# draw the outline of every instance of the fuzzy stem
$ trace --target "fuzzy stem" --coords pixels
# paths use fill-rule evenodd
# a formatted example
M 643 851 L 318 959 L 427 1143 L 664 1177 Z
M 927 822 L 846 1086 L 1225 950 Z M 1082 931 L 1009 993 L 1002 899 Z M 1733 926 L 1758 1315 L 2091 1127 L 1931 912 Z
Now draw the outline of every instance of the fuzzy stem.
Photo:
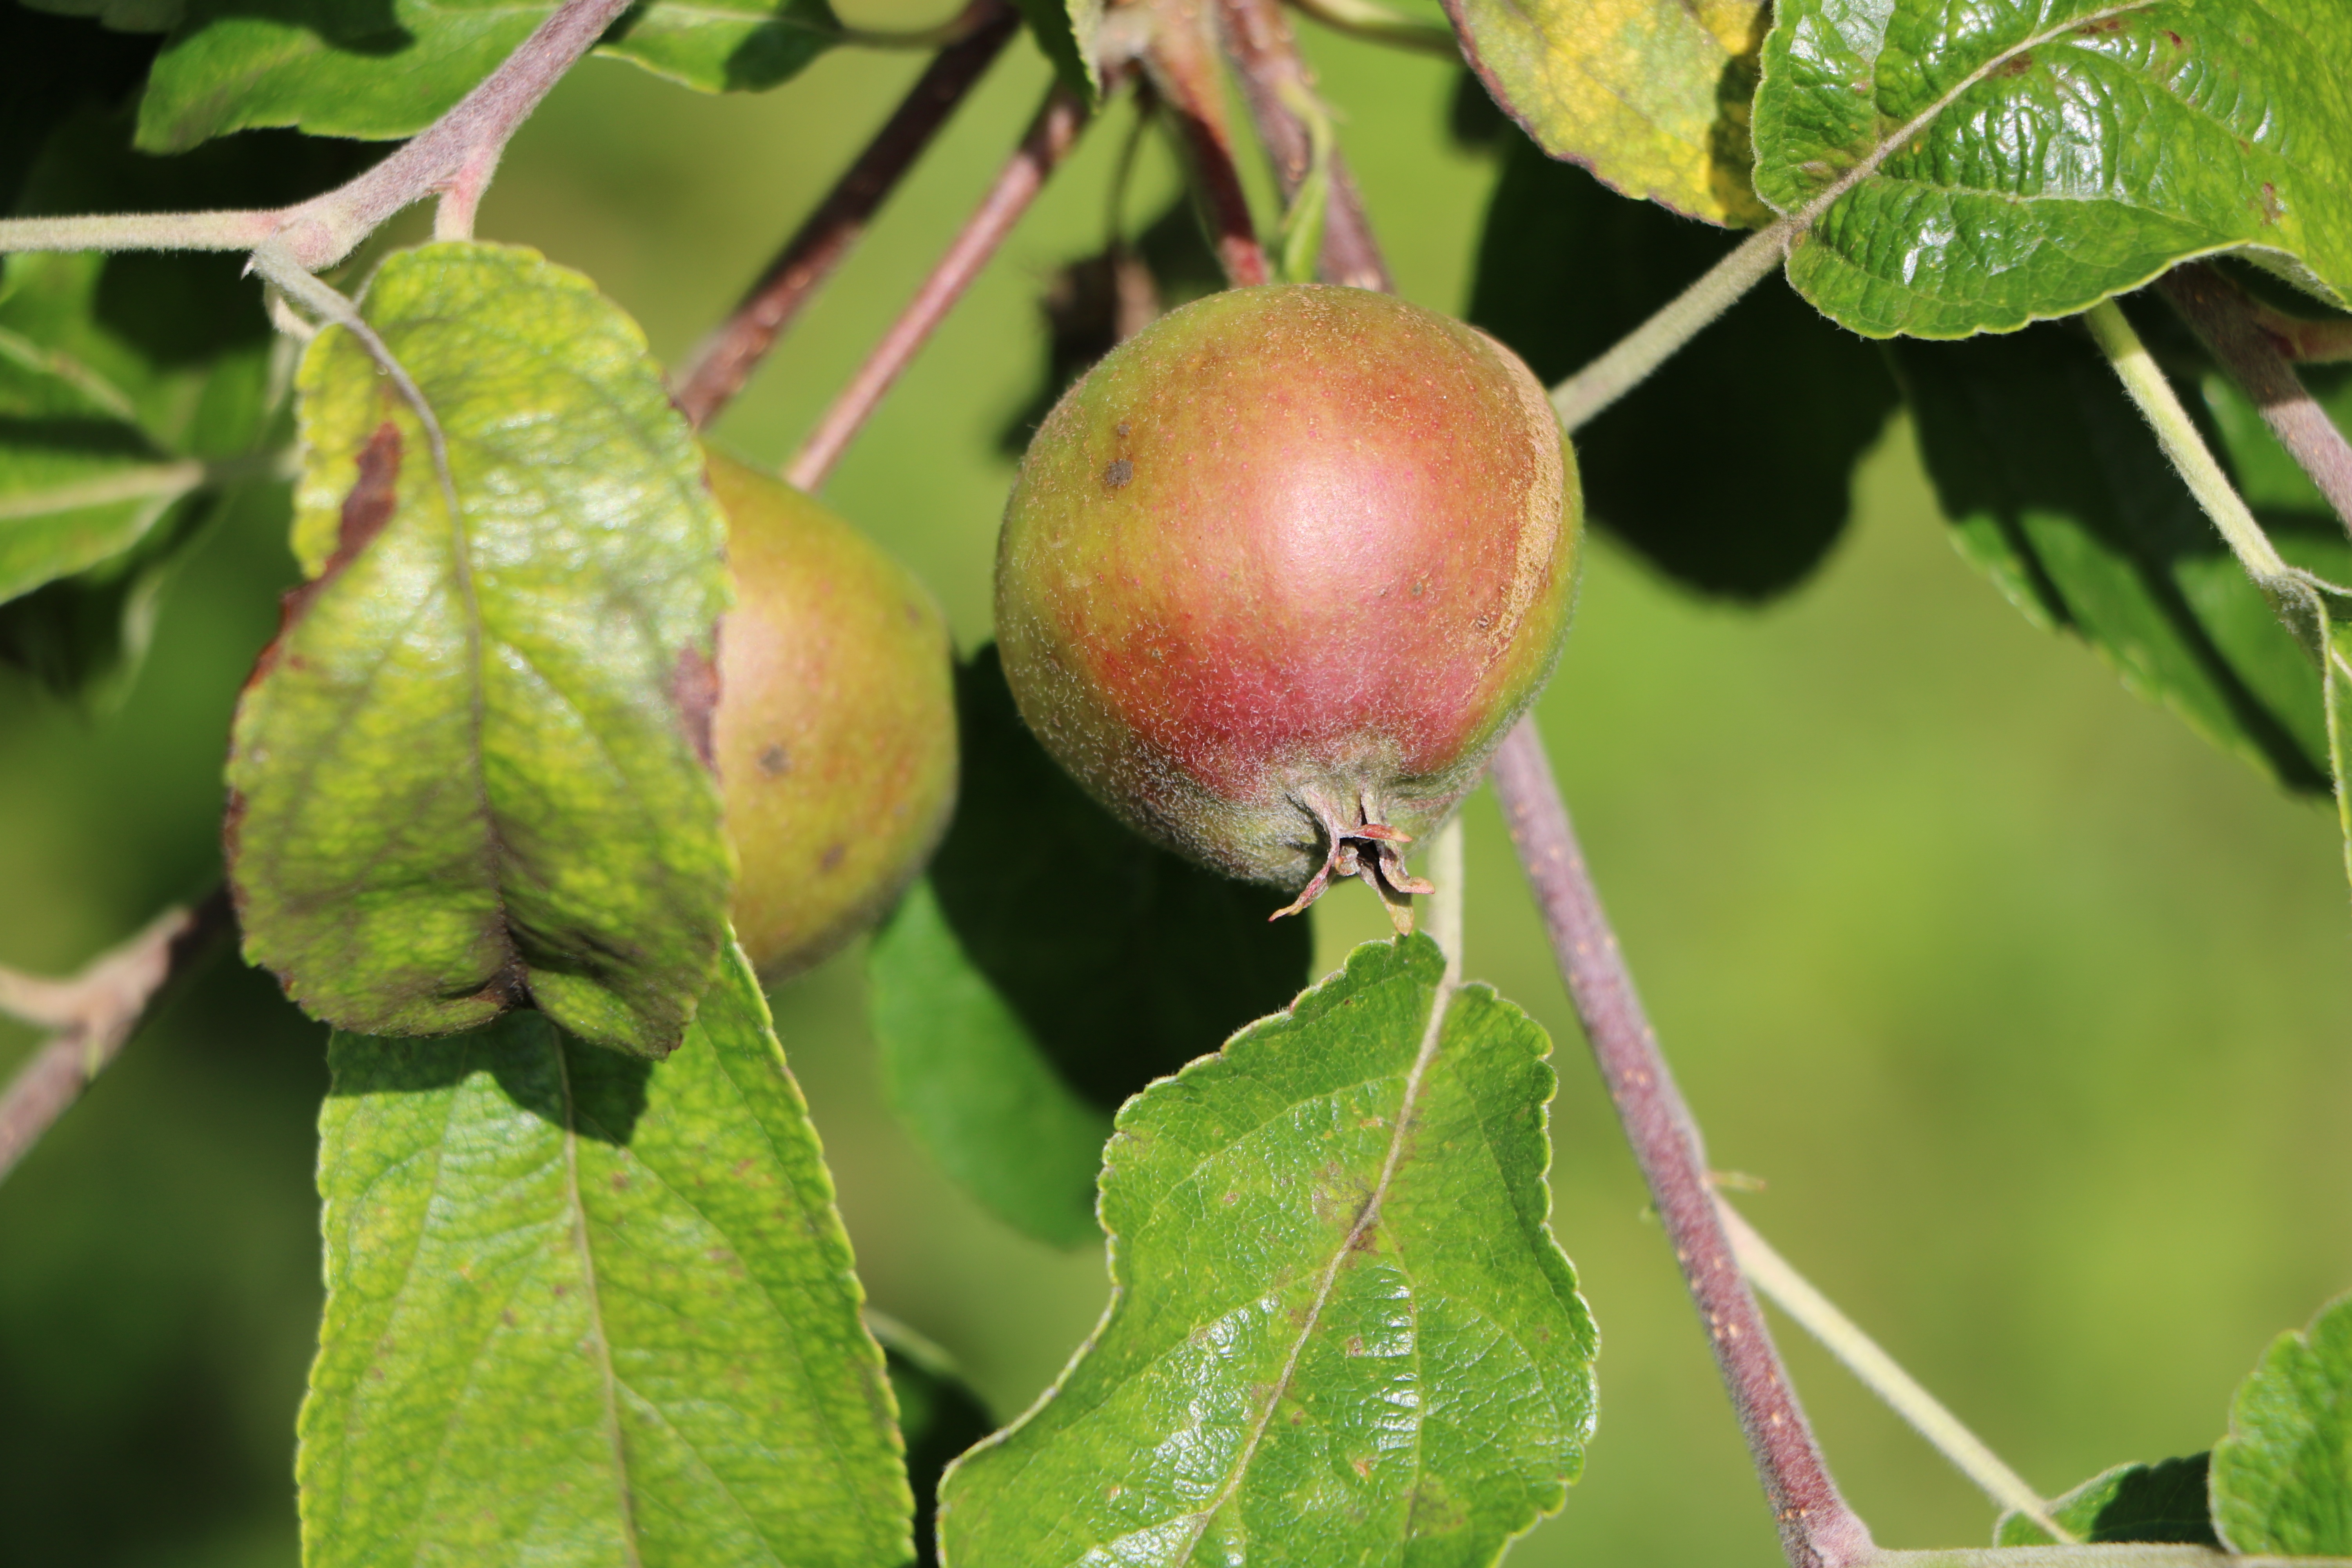
M 458 191 L 458 204 L 443 220 L 449 229 L 469 234 L 473 210 L 508 139 L 552 87 L 633 0 L 566 0 L 493 73 L 431 125 L 382 162 L 338 188 L 289 207 L 247 211 L 106 216 L 0 220 L 0 252 L 79 249 L 257 249 L 271 244 L 299 268 L 314 272 L 341 259 L 387 218 L 414 203 L 441 192 Z
M 2347 531 L 2352 534 L 2352 445 L 2314 398 L 2244 293 L 2210 264 L 2196 264 L 2177 268 L 2158 281 L 2162 292 L 2254 405 L 2273 434 L 2315 484 Z
M 192 910 L 172 909 L 125 945 L 100 957 L 70 981 L 44 981 L 0 968 L 0 1011 L 58 1031 L 17 1071 L 0 1096 L 0 1181 L 8 1173 L 121 1050 L 171 981 L 187 975 L 232 926 L 226 890 L 217 889 Z
M 1759 230 L 1602 355 L 1552 389 L 1551 400 L 1565 430 L 1572 434 L 1645 379 L 1664 361 L 1742 298 L 1782 260 L 1789 242 L 1802 229 L 1799 220 L 1790 217 Z
M 1313 80 L 1277 0 L 1218 0 L 1223 47 L 1240 80 L 1258 135 L 1270 158 L 1286 203 L 1295 198 L 1314 161 L 1313 135 L 1293 103 L 1302 99 L 1311 101 Z M 1329 192 L 1322 237 L 1320 273 L 1326 281 L 1377 290 L 1392 290 L 1395 287 L 1364 216 L 1360 195 L 1342 154 L 1333 150 L 1328 162 Z
M 779 337 L 860 239 L 878 209 L 1009 41 L 1018 26 L 1018 15 L 1001 0 L 979 0 L 967 13 L 979 22 L 936 57 L 880 130 L 752 286 L 730 316 L 706 340 L 677 384 L 677 400 L 695 426 L 705 426 L 737 395 Z
M 2115 301 L 2108 299 L 2084 314 L 2090 331 L 2181 478 L 2249 574 L 2294 628 L 2315 648 L 2316 626 L 2306 622 L 2319 614 L 2309 580 L 2283 560 L 2213 455 L 2175 391 Z
M 1791 1568 L 1852 1568 L 1871 1560 L 1874 1550 L 1867 1528 L 1841 1498 L 1801 1410 L 1720 1218 L 1696 1125 L 1675 1084 L 1587 869 L 1532 715 L 1516 726 L 1496 755 L 1491 774 L 1579 1016 L 1696 1304 L 1759 1474 Z
M 1041 189 L 1046 177 L 1073 147 L 1088 117 L 1083 102 L 1065 86 L 1053 87 L 1015 153 L 916 294 L 819 422 L 785 472 L 789 483 L 812 493 L 822 487 L 851 441 L 929 336 L 982 270 Z
M 1836 1356 L 1856 1377 L 2000 1507 L 2024 1514 L 2057 1542 L 2073 1544 L 2077 1539 L 2052 1517 L 2042 1498 L 1860 1328 L 1781 1257 L 1746 1220 L 1718 1196 L 1717 1210 L 1739 1264 L 1750 1281 Z

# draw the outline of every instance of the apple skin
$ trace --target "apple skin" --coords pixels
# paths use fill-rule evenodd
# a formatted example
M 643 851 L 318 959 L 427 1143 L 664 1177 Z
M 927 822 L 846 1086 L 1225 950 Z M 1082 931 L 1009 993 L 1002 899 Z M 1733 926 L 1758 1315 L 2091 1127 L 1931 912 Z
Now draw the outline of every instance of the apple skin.
M 1236 877 L 1314 895 L 1331 874 L 1404 879 L 1394 843 L 1432 831 L 1450 815 L 1555 667 L 1573 605 L 1581 508 L 1573 464 L 1543 388 L 1513 353 L 1475 329 L 1391 296 L 1338 287 L 1278 285 L 1215 293 L 1163 317 L 1104 359 L 1055 406 L 1024 458 L 999 543 L 995 616 L 1006 674 L 1024 718 L 1066 769 L 1109 809 L 1152 839 Z
M 713 740 L 729 833 L 740 858 L 731 911 L 738 939 L 763 979 L 774 984 L 816 963 L 877 922 L 921 870 L 948 826 L 958 784 L 950 642 L 938 605 L 919 582 L 856 528 L 782 481 L 715 451 L 708 453 L 709 484 L 729 522 L 728 550 L 736 601 L 720 624 Z

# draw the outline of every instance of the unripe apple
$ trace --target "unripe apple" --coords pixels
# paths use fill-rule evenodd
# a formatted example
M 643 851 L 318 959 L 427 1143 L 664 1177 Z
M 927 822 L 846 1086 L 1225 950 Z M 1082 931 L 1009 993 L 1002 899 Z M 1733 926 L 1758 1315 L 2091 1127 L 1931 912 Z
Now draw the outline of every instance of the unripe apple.
M 731 913 L 740 942 L 765 979 L 778 981 L 814 964 L 875 923 L 919 873 L 943 833 L 955 799 L 957 763 L 950 646 L 940 610 L 922 585 L 856 529 L 782 481 L 711 451 L 709 480 L 729 523 L 728 549 L 736 602 L 721 622 L 718 660 L 721 689 L 712 731 L 729 832 L 740 859 Z
M 1062 763 L 1106 805 L 1147 836 L 1231 875 L 1299 891 L 1293 913 L 1336 876 L 1364 875 L 1410 925 L 1401 846 L 1445 820 L 1554 668 L 1571 609 L 1581 509 L 1574 472 L 1545 391 L 1513 353 L 1475 329 L 1391 296 L 1337 287 L 1271 286 L 1215 293 L 1165 316 L 1107 356 L 1055 406 L 1028 449 L 1010 500 L 999 548 L 995 615 L 1005 671 L 1024 718 Z

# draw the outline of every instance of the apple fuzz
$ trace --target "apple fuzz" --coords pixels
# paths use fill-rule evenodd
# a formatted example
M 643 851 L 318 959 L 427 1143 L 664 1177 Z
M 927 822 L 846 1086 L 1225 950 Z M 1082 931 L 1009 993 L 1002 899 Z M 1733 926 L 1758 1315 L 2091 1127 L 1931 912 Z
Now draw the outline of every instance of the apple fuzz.
M 1060 763 L 1106 806 L 1145 835 L 1226 874 L 1296 891 L 1295 914 L 1336 878 L 1360 876 L 1381 893 L 1399 930 L 1412 929 L 1410 894 L 1431 889 L 1405 870 L 1403 847 L 1447 819 L 1554 668 L 1572 610 L 1581 509 L 1575 469 L 1543 387 L 1512 353 L 1472 327 L 1385 294 L 1330 286 L 1275 285 L 1215 293 L 1163 317 L 1108 356 L 1058 402 L 1028 448 L 1008 505 L 997 561 L 996 618 L 1006 675 L 1024 718 Z
M 924 586 L 863 534 L 804 493 L 719 453 L 708 453 L 709 482 L 728 522 L 728 552 L 736 601 L 720 624 L 719 663 L 721 684 L 713 736 L 728 829 L 740 863 L 731 907 L 737 938 L 761 976 L 772 983 L 811 967 L 875 923 L 912 881 L 937 846 L 953 807 L 958 767 L 950 646 L 941 614 Z

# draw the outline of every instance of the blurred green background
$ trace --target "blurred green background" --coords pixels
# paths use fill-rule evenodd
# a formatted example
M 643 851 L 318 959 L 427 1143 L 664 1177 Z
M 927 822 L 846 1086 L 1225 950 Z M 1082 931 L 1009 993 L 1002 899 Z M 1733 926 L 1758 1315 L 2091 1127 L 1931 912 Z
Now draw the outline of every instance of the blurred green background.
M 1570 805 L 1717 1165 L 1765 1179 L 1741 1205 L 1769 1236 L 2035 1483 L 2054 1492 L 2116 1461 L 2196 1450 L 2219 1435 L 2230 1391 L 2269 1339 L 2352 1283 L 2352 912 L 2329 814 L 2284 798 L 2121 688 L 2089 653 L 2032 630 L 1953 554 L 1899 421 L 1861 472 L 1853 526 L 1815 582 L 1761 614 L 1699 604 L 1599 542 L 1565 662 L 1540 710 Z M 311 1155 L 325 1034 L 226 962 L 142 1038 L 0 1192 L 0 1562 L 189 1567 L 293 1563 L 292 1427 L 319 1300 Z M 1779 1553 L 1701 1339 L 1592 1073 L 1489 799 L 1471 809 L 1469 968 L 1535 1013 L 1559 1042 L 1554 1219 L 1602 1325 L 1601 1423 L 1585 1480 L 1511 1560 L 1767 1565 Z M 144 673 L 120 711 L 91 718 L 0 676 L 0 962 L 47 972 L 73 967 L 214 875 L 226 716 L 290 573 L 280 509 L 252 503 L 225 521 L 179 575 Z M 764 98 L 703 99 L 604 60 L 574 72 L 509 151 L 480 226 L 585 270 L 641 319 L 664 358 L 680 360 L 896 100 L 919 56 L 839 52 Z M 1105 1293 L 1099 1250 L 1065 1256 L 1020 1239 L 944 1184 L 882 1109 L 854 952 L 775 996 L 784 1043 L 814 1103 L 873 1301 L 950 1350 L 1002 1418 L 1018 1413 L 1092 1325 Z M 1036 295 L 1052 267 L 1096 247 L 1126 110 L 1099 125 L 875 420 L 828 493 L 936 587 L 965 647 L 987 635 L 988 563 L 1009 468 L 994 443 L 1041 373 Z M 965 216 L 1044 89 L 1045 67 L 1020 43 L 719 429 L 747 457 L 781 461 Z M 1374 221 L 1409 297 L 1459 310 L 1494 165 L 1443 134 L 1455 72 L 1438 61 L 1309 36 Z M 1985 1541 L 1991 1510 L 1810 1344 L 1789 1343 L 1796 1375 L 1844 1485 L 1886 1543 Z M 1386 930 L 1370 898 L 1347 888 L 1315 910 L 1322 962 Z M 1708 421 L 1771 389 L 1766 367 L 1692 421 L 1689 460 L 1707 461 Z M 1137 218 L 1174 188 L 1165 150 L 1147 148 Z M 866 6 L 854 21 L 920 21 L 915 11 Z M 0 1025 L 0 1068 L 31 1038 Z

